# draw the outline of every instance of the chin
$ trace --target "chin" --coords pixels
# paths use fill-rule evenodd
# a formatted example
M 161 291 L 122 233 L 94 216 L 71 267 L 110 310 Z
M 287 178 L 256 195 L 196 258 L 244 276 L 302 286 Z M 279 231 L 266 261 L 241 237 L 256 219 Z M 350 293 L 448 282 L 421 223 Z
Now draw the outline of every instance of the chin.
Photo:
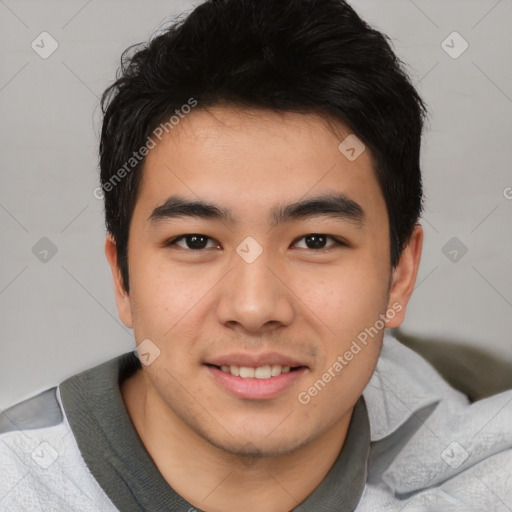
M 210 435 L 202 435 L 208 442 L 217 448 L 227 453 L 244 458 L 255 459 L 284 456 L 290 454 L 309 442 L 310 438 L 287 437 L 277 433 L 275 437 L 268 437 L 268 430 L 266 434 L 247 433 L 234 436 L 225 436 L 221 439 Z

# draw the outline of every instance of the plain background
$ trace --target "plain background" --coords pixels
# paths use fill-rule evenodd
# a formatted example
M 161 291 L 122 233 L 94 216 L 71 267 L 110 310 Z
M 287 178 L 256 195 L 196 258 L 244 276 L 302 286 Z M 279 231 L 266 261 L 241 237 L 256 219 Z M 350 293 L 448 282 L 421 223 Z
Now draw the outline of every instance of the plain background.
M 105 232 L 101 202 L 92 195 L 98 183 L 97 150 L 100 116 L 98 97 L 113 80 L 121 52 L 129 45 L 147 40 L 155 29 L 162 29 L 176 13 L 187 12 L 199 2 L 150 0 L 145 2 L 102 0 L 44 1 L 0 0 L 0 107 L 1 111 L 0 260 L 0 409 L 62 381 L 66 377 L 134 348 L 133 334 L 118 321 L 109 269 L 103 251 Z M 408 333 L 442 337 L 477 346 L 512 362 L 512 335 L 509 321 L 512 311 L 512 64 L 512 0 L 353 0 L 351 5 L 371 24 L 388 34 L 431 112 L 424 139 L 422 159 L 427 206 L 422 222 L 426 237 L 417 288 L 410 303 L 404 329 Z M 44 60 L 30 45 L 45 30 L 59 43 L 56 51 Z M 43 261 L 36 254 L 49 246 L 48 238 L 54 246 Z M 458 56 L 467 41 L 468 49 Z

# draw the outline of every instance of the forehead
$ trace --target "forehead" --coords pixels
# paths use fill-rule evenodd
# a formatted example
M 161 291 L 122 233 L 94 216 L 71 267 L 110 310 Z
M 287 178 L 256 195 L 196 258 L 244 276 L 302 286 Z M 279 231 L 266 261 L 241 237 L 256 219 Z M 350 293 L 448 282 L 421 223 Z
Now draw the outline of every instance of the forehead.
M 180 120 L 146 156 L 138 202 L 141 208 L 147 209 L 156 207 L 175 193 L 191 199 L 201 198 L 237 211 L 242 215 L 270 209 L 277 204 L 323 193 L 340 192 L 362 205 L 368 214 L 386 215 L 385 205 L 376 177 L 371 152 L 358 141 L 347 126 L 315 114 L 279 113 L 263 110 L 216 106 L 205 110 L 198 108 Z M 346 140 L 359 152 L 364 149 L 356 159 L 349 158 L 353 153 L 340 151 L 340 143 Z

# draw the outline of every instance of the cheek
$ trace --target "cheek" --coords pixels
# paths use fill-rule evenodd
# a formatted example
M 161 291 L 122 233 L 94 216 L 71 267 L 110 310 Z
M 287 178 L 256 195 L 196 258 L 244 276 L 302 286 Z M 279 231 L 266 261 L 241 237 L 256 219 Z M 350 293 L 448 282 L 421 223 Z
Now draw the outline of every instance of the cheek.
M 186 274 L 178 268 L 171 268 L 168 262 L 161 261 L 162 258 L 140 255 L 139 259 L 133 258 L 133 265 L 130 266 L 131 298 L 136 339 L 139 339 L 138 333 L 145 337 L 154 337 L 158 339 L 171 337 L 174 332 L 186 325 L 187 320 L 194 312 L 194 305 L 198 304 L 208 291 L 207 280 L 198 278 L 198 273 L 194 277 Z
M 362 257 L 336 266 L 332 265 L 325 269 L 313 269 L 300 273 L 300 279 L 296 279 L 294 290 L 297 290 L 297 294 L 307 306 L 317 317 L 317 321 L 321 321 L 328 332 L 339 340 L 345 340 L 349 337 L 357 335 L 359 331 L 375 323 L 387 302 L 387 275 L 383 269 L 379 269 L 374 263 L 367 261 Z

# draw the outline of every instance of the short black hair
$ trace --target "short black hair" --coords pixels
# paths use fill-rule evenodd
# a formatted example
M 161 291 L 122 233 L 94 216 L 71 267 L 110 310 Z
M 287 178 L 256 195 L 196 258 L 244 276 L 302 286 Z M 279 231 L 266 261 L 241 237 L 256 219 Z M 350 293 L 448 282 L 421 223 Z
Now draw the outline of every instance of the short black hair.
M 168 29 L 155 36 L 147 43 L 133 45 L 123 52 L 116 80 L 103 94 L 101 101 L 103 120 L 100 143 L 101 186 L 104 192 L 106 226 L 116 243 L 118 260 L 125 288 L 129 290 L 127 251 L 129 227 L 142 177 L 145 152 L 141 149 L 148 143 L 157 127 L 163 123 L 168 127 L 190 105 L 205 108 L 221 104 L 283 112 L 314 113 L 341 121 L 371 150 L 377 177 L 388 210 L 390 235 L 390 266 L 396 266 L 422 211 L 423 196 L 420 163 L 421 136 L 427 109 L 404 69 L 404 63 L 394 54 L 388 37 L 370 26 L 343 0 L 210 0 L 198 5 L 189 15 L 174 20 Z

